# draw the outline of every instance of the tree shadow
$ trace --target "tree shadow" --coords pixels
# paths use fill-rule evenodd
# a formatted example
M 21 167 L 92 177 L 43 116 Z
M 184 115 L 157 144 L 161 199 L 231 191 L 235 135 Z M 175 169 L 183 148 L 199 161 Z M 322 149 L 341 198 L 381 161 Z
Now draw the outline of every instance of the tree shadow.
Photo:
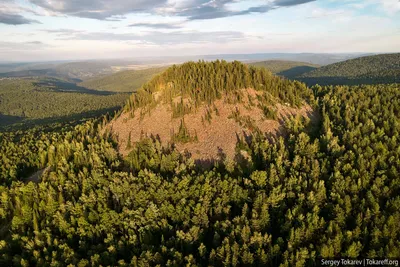
M 220 168 L 222 167 L 224 163 L 227 158 L 227 154 L 225 153 L 221 147 L 217 147 L 218 150 L 216 158 L 209 158 L 199 159 L 195 159 L 194 162 L 198 170 L 211 170 L 215 168 L 219 169 Z M 188 158 L 191 157 L 191 154 L 187 154 Z
M 318 67 L 304 66 L 297 66 L 281 72 L 277 73 L 277 75 L 283 76 L 289 79 L 292 79 L 299 76 L 303 74 L 311 71 L 317 68 Z
M 226 154 L 221 147 L 218 146 L 217 149 L 218 149 L 217 156 L 218 159 L 223 162 L 224 161 L 226 160 L 227 156 Z
M 2 127 L 13 124 L 18 123 L 24 120 L 24 118 L 19 116 L 14 116 L 10 115 L 0 114 L 0 127 Z
M 100 116 L 120 110 L 122 106 L 114 106 L 116 107 L 94 110 L 82 113 L 56 117 L 40 119 L 31 119 L 19 117 L 4 115 L 0 114 L 0 131 L 7 131 L 22 130 L 30 128 L 37 126 L 41 126 L 48 125 L 56 123 L 67 123 L 84 121 L 89 119 L 96 118 Z M 2 116 L 8 117 L 12 117 L 10 121 L 10 118 L 8 123 L 1 124 L 6 121 L 4 120 L 3 122 Z

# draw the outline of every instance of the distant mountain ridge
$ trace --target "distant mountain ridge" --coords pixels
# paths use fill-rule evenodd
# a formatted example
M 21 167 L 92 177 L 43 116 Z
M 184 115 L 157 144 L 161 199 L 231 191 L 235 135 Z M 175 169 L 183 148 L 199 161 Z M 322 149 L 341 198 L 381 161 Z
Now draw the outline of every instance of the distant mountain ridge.
M 324 85 L 346 84 L 351 85 L 360 84 L 397 83 L 400 75 L 399 64 L 399 54 L 385 54 L 375 55 L 355 53 L 351 54 L 339 54 L 287 53 L 260 53 L 258 54 L 229 54 L 194 56 L 168 57 L 154 58 L 143 58 L 139 60 L 128 59 L 120 60 L 106 60 L 75 62 L 20 63 L 0 64 L 0 78 L 11 77 L 51 77 L 65 80 L 69 82 L 78 83 L 89 88 L 101 91 L 130 92 L 137 90 L 144 83 L 151 79 L 153 75 L 163 70 L 163 66 L 169 65 L 168 61 L 177 64 L 182 64 L 188 59 L 196 60 L 201 59 L 207 62 L 224 58 L 227 62 L 240 61 L 253 66 L 263 67 L 280 76 L 305 82 L 309 85 L 319 84 Z M 7 72 L 4 70 L 13 70 Z
M 231 54 L 211 56 L 204 56 L 204 59 L 210 60 L 214 60 L 220 58 L 227 60 L 252 61 L 279 60 L 305 62 L 312 64 L 322 65 L 326 65 L 358 57 L 368 55 L 373 55 L 370 53 L 338 53 L 334 54 L 328 53 L 259 53 L 255 54 Z
M 183 56 L 144 57 L 135 58 L 87 60 L 81 61 L 76 60 L 62 61 L 34 62 L 0 62 L 0 74 L 3 78 L 5 73 L 9 75 L 22 77 L 23 73 L 17 73 L 21 71 L 38 70 L 49 72 L 49 75 L 66 74 L 70 73 L 74 76 L 66 78 L 82 79 L 81 80 L 103 74 L 112 70 L 112 66 L 147 65 L 161 64 L 168 65 L 200 60 L 211 61 L 218 60 L 235 61 L 235 60 L 249 63 L 270 60 L 280 60 L 306 62 L 311 64 L 326 65 L 354 58 L 372 54 L 350 53 L 335 54 L 323 53 L 255 53 L 251 54 L 227 54 L 205 55 Z

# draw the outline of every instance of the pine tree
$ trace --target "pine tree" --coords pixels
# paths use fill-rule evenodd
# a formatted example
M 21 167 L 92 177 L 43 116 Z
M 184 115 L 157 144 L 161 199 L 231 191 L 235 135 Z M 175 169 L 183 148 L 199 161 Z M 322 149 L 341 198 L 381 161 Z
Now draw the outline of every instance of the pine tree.
M 126 149 L 129 150 L 132 148 L 131 137 L 131 132 L 130 130 L 128 138 L 127 143 Z

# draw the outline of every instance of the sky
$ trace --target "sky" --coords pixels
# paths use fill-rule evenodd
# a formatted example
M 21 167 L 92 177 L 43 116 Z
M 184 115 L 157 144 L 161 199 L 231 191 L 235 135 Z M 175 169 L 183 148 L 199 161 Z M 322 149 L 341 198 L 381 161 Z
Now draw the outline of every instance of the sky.
M 382 53 L 399 52 L 400 42 L 400 0 L 0 0 L 0 61 L 35 61 L 91 59 L 129 58 L 218 54 L 274 53 L 351 53 L 355 52 L 370 53 Z

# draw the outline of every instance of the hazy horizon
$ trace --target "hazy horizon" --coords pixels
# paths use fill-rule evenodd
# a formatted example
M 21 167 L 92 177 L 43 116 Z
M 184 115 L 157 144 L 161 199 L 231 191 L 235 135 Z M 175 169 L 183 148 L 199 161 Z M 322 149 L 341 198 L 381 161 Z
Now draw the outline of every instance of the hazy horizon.
M 337 53 L 316 53 L 308 52 L 290 53 L 292 52 L 282 53 L 257 52 L 253 53 L 247 53 L 225 54 L 197 54 L 182 56 L 176 55 L 178 56 L 143 56 L 133 57 L 99 58 L 77 58 L 46 60 L 33 60 L 29 61 L 17 60 L 2 61 L 0 58 L 0 64 L 32 64 L 36 63 L 40 64 L 51 63 L 55 64 L 59 63 L 86 62 L 97 62 L 95 61 L 104 62 L 116 61 L 123 62 L 132 62 L 136 61 L 141 62 L 153 61 L 162 62 L 172 62 L 168 60 L 176 59 L 187 60 L 201 60 L 206 58 L 210 58 L 213 60 L 219 59 L 220 60 L 225 60 L 227 56 L 235 58 L 235 56 L 240 59 L 240 56 L 253 56 L 258 55 L 261 57 L 256 61 L 263 60 L 286 60 L 282 57 L 279 57 L 279 55 L 287 55 L 285 56 L 294 55 L 292 56 L 301 55 L 310 55 L 343 56 L 347 55 L 348 56 L 352 55 L 357 56 L 371 55 L 388 54 L 395 54 L 400 52 L 359 52 Z M 242 59 L 242 61 L 251 61 L 254 59 Z M 285 59 L 288 61 L 299 61 L 294 59 Z M 274 57 L 262 57 L 264 56 L 276 56 Z M 241 60 L 239 59 L 231 59 L 234 60 Z

